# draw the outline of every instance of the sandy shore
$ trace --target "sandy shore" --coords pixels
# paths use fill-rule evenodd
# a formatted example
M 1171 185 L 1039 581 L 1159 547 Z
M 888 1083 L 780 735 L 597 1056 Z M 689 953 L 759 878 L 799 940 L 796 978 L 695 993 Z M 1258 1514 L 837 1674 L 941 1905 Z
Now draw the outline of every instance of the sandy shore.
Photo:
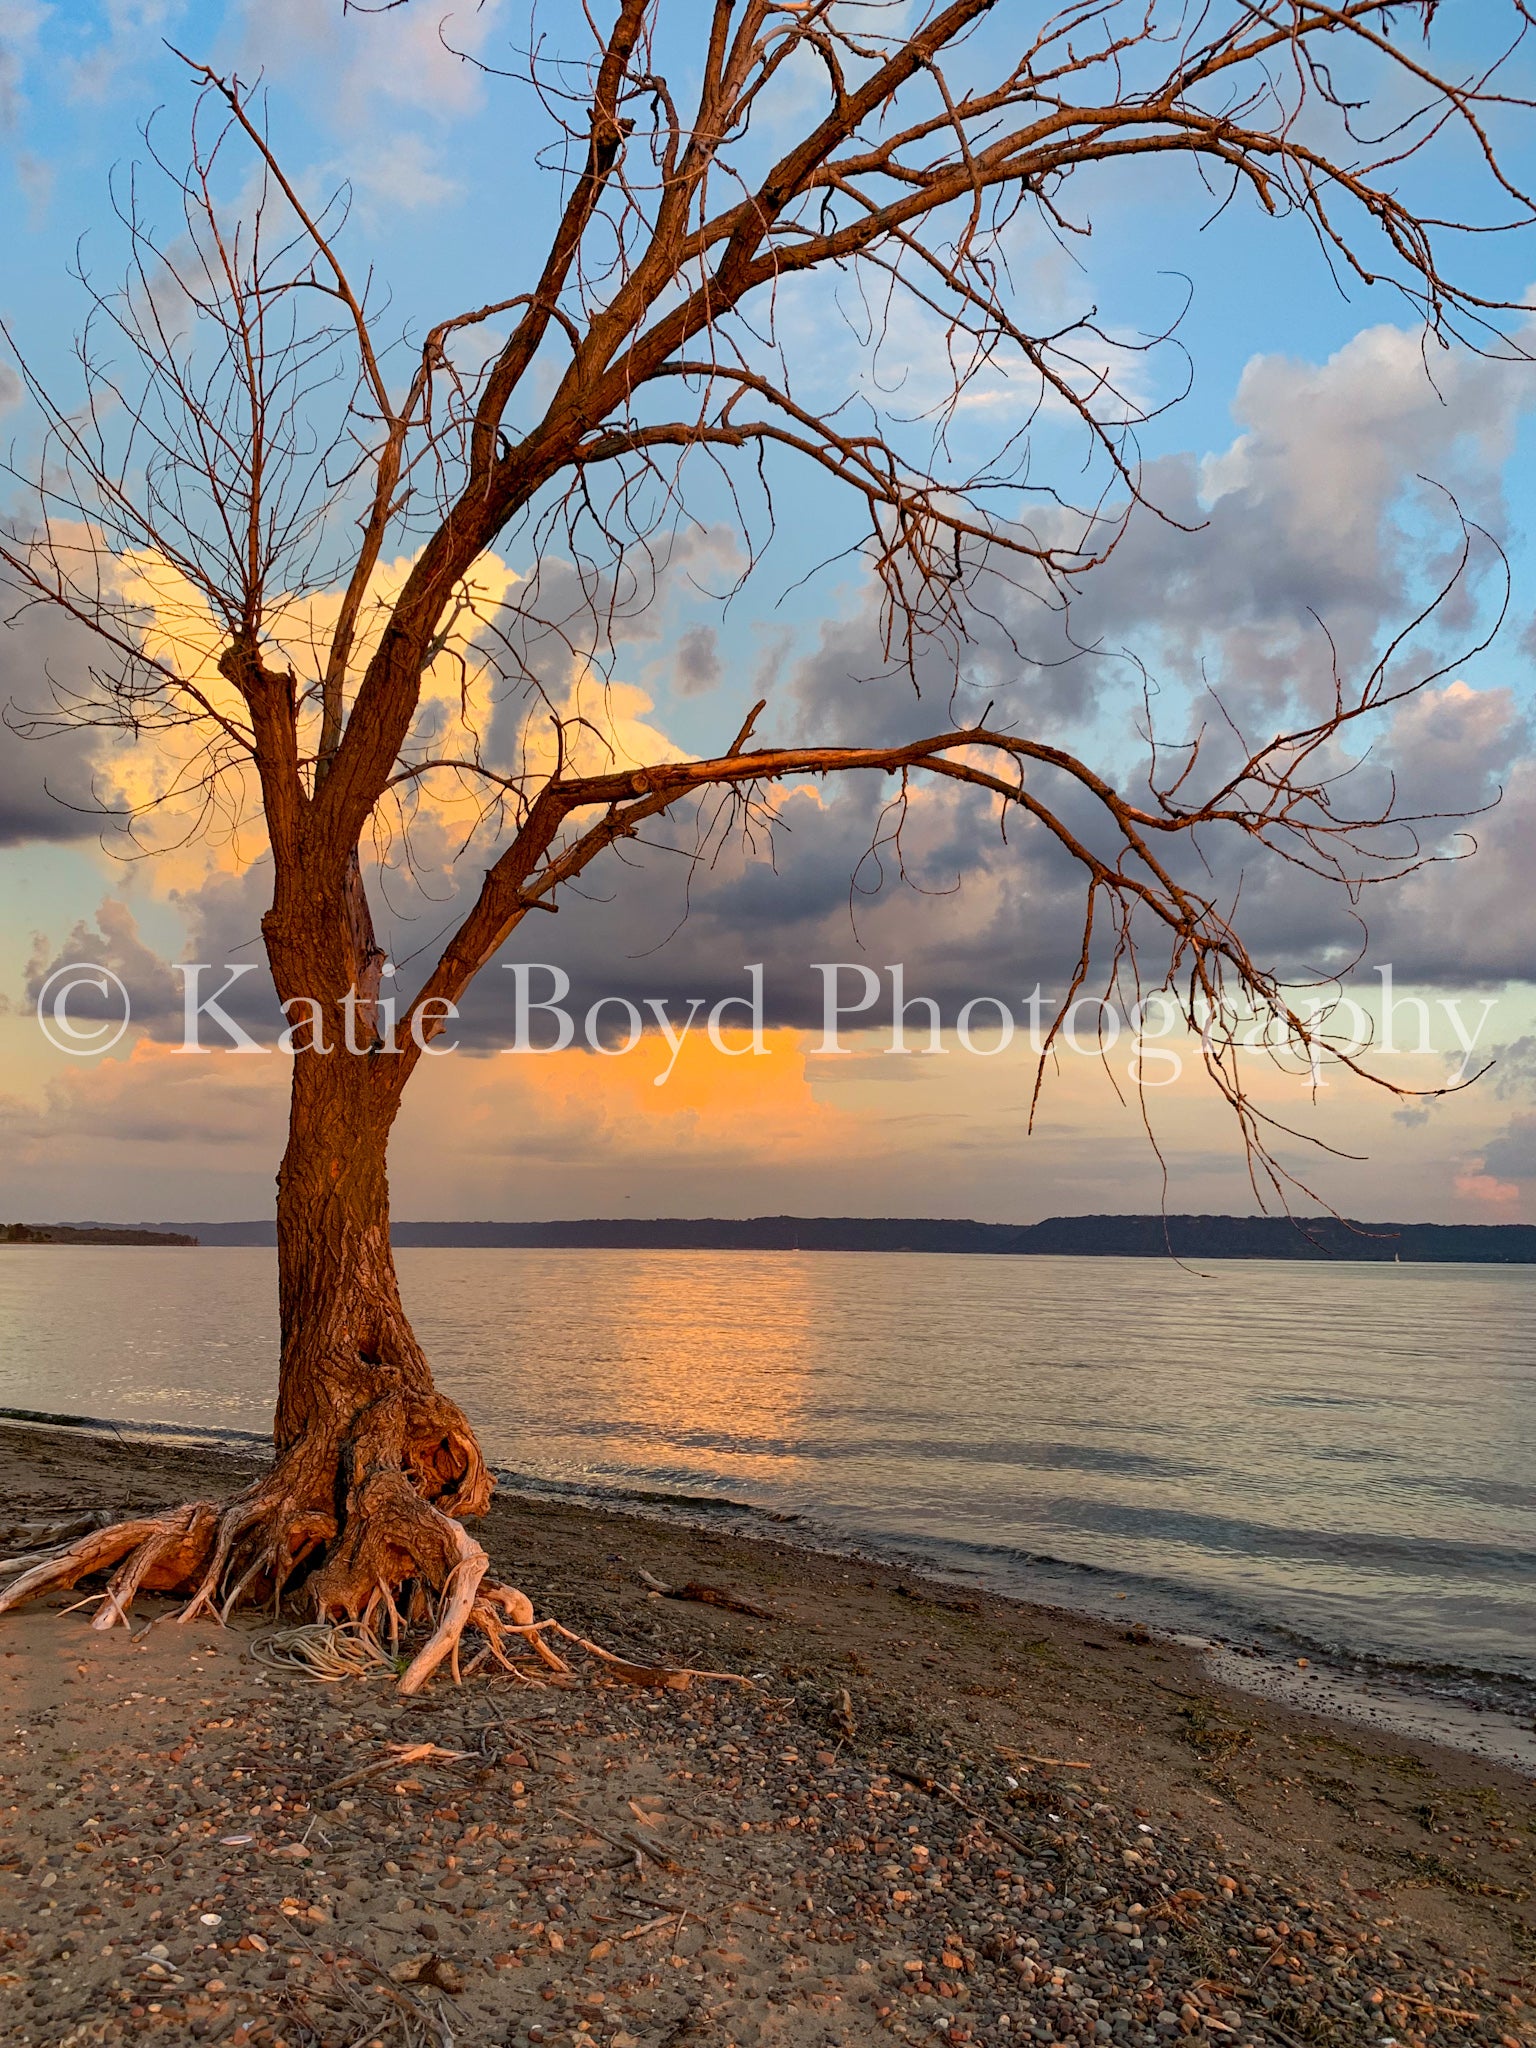
M 267 2044 L 609 2042 L 615 2048 L 913 2041 L 1353 2043 L 1447 2039 L 1536 2044 L 1536 1796 L 1529 1773 L 1382 1728 L 1309 1712 L 1221 1684 L 1194 1649 L 1068 1613 L 964 1594 L 888 1568 L 548 1501 L 499 1500 L 482 1531 L 498 1571 L 589 1635 L 644 1661 L 691 1662 L 755 1677 L 754 1686 L 643 1693 L 592 1681 L 561 1692 L 480 1679 L 407 1704 L 378 1680 L 323 1687 L 265 1666 L 252 1652 L 257 1626 L 176 1628 L 163 1602 L 141 1602 L 133 1634 L 96 1635 L 62 1606 L 0 1621 L 0 2039 L 55 2048 L 135 2037 Z M 141 1507 L 238 1485 L 247 1457 L 67 1432 L 0 1427 L 7 1519 L 88 1506 Z M 641 1572 L 674 1586 L 703 1581 L 761 1614 L 656 1597 Z

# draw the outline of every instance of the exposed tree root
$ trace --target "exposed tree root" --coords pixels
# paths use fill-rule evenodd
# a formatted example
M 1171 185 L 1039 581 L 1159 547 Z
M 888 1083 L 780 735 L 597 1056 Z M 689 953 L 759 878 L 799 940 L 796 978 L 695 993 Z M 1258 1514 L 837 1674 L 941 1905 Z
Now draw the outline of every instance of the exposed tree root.
M 315 1482 L 326 1466 L 303 1445 L 229 1503 L 196 1502 L 156 1515 L 86 1530 L 34 1560 L 6 1560 L 24 1569 L 0 1595 L 0 1613 L 110 1573 L 91 1625 L 100 1631 L 128 1621 L 133 1601 L 140 1591 L 183 1594 L 179 1622 L 205 1617 L 222 1624 L 241 1605 L 269 1604 L 278 1613 L 293 1581 L 315 1619 L 304 1626 L 267 1632 L 254 1647 L 263 1660 L 328 1681 L 391 1671 L 405 1694 L 418 1694 L 445 1663 L 455 1682 L 491 1667 L 529 1684 L 576 1684 L 572 1662 L 556 1643 L 586 1654 L 609 1677 L 640 1686 L 683 1688 L 696 1679 L 748 1684 L 740 1675 L 634 1663 L 571 1631 L 552 1616 L 539 1620 L 527 1594 L 488 1579 L 489 1558 L 460 1520 L 427 1494 L 428 1487 L 461 1512 L 479 1512 L 487 1503 L 491 1483 L 477 1450 L 467 1459 L 445 1435 L 446 1454 L 360 1465 L 354 1437 L 346 1456 L 331 1462 L 330 1501 L 335 1501 L 337 1470 L 354 1472 L 338 1516 Z M 406 1662 L 400 1643 L 410 1628 L 425 1624 L 430 1632 Z M 462 1659 L 466 1635 L 475 1640 L 467 1664 Z
M 279 1670 L 297 1672 L 325 1683 L 335 1683 L 350 1678 L 366 1678 L 395 1670 L 394 1660 L 374 1633 L 362 1623 L 324 1624 L 312 1622 L 291 1627 L 273 1628 L 251 1638 L 250 1649 L 257 1661 Z
M 220 1512 L 213 1504 L 199 1503 L 154 1517 L 121 1523 L 90 1532 L 22 1573 L 0 1596 L 1 1614 L 45 1593 L 71 1589 L 86 1577 L 119 1566 L 106 1591 L 103 1605 L 91 1626 L 106 1629 L 120 1619 L 126 1623 L 129 1606 L 138 1590 L 175 1590 L 198 1565 L 186 1563 L 189 1546 L 206 1543 Z

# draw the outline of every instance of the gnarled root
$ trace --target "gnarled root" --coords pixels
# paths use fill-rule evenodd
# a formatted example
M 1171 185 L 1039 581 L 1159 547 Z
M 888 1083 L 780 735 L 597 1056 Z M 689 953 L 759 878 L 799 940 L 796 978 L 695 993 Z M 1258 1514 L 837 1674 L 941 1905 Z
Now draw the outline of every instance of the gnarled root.
M 385 1623 L 393 1652 L 412 1623 L 431 1622 L 430 1633 L 400 1676 L 400 1691 L 417 1694 L 446 1662 L 455 1682 L 489 1663 L 529 1683 L 574 1684 L 572 1666 L 555 1641 L 585 1652 L 612 1678 L 637 1685 L 681 1688 L 698 1678 L 748 1683 L 734 1674 L 641 1665 L 616 1655 L 549 1618 L 539 1621 L 526 1594 L 487 1580 L 489 1559 L 457 1517 L 487 1505 L 491 1479 L 459 1413 L 446 1400 L 402 1456 L 406 1411 L 394 1395 L 368 1409 L 340 1454 L 302 1444 L 280 1457 L 272 1471 L 225 1505 L 204 1502 L 86 1532 L 38 1560 L 0 1594 L 0 1613 L 110 1571 L 93 1627 L 126 1623 L 138 1591 L 183 1592 L 182 1622 L 205 1616 L 221 1623 L 240 1605 L 268 1601 L 277 1609 L 296 1572 L 311 1564 L 305 1591 L 317 1623 L 304 1631 L 303 1656 L 283 1657 L 329 1679 L 399 1666 L 378 1639 Z M 338 1518 L 335 1507 L 337 1467 L 351 1475 Z M 460 1662 L 466 1632 L 480 1640 L 466 1668 Z M 348 1639 L 333 1652 L 328 1635 Z
M 421 1497 L 398 1468 L 369 1471 L 350 1493 L 342 1536 L 310 1583 L 317 1618 L 355 1621 L 372 1615 L 381 1600 L 387 1604 L 398 1636 L 398 1619 L 390 1588 L 414 1580 L 442 1588 L 435 1632 L 404 1673 L 400 1689 L 407 1694 L 418 1692 L 445 1658 L 451 1660 L 454 1677 L 459 1680 L 458 1646 L 490 1560 L 459 1522 Z
M 297 1560 L 335 1530 L 334 1518 L 303 1513 L 283 1515 L 274 1501 L 261 1499 L 270 1481 L 227 1504 L 200 1502 L 92 1531 L 23 1572 L 0 1595 L 0 1615 L 48 1593 L 72 1589 L 85 1579 L 116 1567 L 92 1624 L 101 1631 L 128 1620 L 129 1610 L 138 1591 L 191 1593 L 180 1618 L 186 1620 L 213 1609 L 213 1597 L 230 1562 L 239 1573 L 218 1617 L 222 1620 L 245 1593 L 270 1586 L 279 1595 Z
M 114 1566 L 131 1553 L 170 1534 L 178 1516 L 170 1514 L 116 1524 L 92 1531 L 60 1550 L 54 1550 L 15 1578 L 0 1596 L 0 1615 L 49 1592 L 72 1589 L 81 1579 Z

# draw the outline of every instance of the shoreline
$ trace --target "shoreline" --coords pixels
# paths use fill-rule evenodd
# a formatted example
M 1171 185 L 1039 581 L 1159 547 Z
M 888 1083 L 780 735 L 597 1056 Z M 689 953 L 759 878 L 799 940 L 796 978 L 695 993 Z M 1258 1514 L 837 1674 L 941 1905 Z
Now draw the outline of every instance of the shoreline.
M 1431 1667 L 1342 1658 L 1298 1640 L 1296 1654 L 1254 1640 L 1244 1642 L 1137 1614 L 1126 1596 L 1109 1594 L 1104 1602 L 1073 1601 L 1059 1582 L 1034 1593 L 990 1586 L 899 1546 L 841 1540 L 811 1516 L 787 1515 L 722 1496 L 677 1494 L 660 1489 L 587 1486 L 495 1466 L 499 1500 L 545 1503 L 716 1535 L 744 1543 L 775 1543 L 812 1557 L 872 1564 L 962 1595 L 984 1595 L 1022 1610 L 1066 1613 L 1081 1622 L 1118 1627 L 1130 1622 L 1153 1638 L 1193 1652 L 1213 1679 L 1234 1690 L 1295 1709 L 1464 1752 L 1536 1777 L 1536 1687 L 1520 1677 L 1452 1665 Z M 136 1439 L 172 1448 L 207 1449 L 234 1457 L 265 1455 L 269 1440 L 254 1432 L 213 1427 L 124 1421 L 0 1408 L 0 1431 L 7 1426 L 129 1443 Z M 1124 1600 L 1122 1613 L 1109 1604 Z
M 555 1481 L 500 1465 L 494 1467 L 500 1500 L 544 1503 L 714 1534 L 745 1543 L 776 1543 L 809 1556 L 877 1565 L 961 1594 L 983 1594 L 1024 1611 L 1055 1611 L 1102 1625 L 1136 1624 L 1158 1641 L 1176 1644 L 1198 1656 L 1212 1677 L 1233 1689 L 1288 1706 L 1481 1756 L 1536 1776 L 1536 1692 L 1525 1680 L 1470 1668 L 1348 1662 L 1306 1643 L 1307 1655 L 1292 1655 L 1269 1644 L 1247 1643 L 1137 1615 L 1128 1602 L 1118 1615 L 1105 1602 L 1073 1601 L 1059 1582 L 1035 1594 L 995 1587 L 896 1545 L 843 1540 L 809 1516 L 784 1514 L 726 1497 Z M 0 1423 L 127 1443 L 137 1439 L 174 1448 L 263 1457 L 269 1440 L 255 1432 L 0 1409 Z M 1468 1700 L 1467 1691 L 1482 1691 L 1482 1701 Z M 1510 1693 L 1533 1695 L 1512 1705 Z
M 256 1656 L 263 1617 L 179 1627 L 166 1600 L 140 1599 L 129 1632 L 93 1633 L 65 1595 L 0 1621 L 0 1761 L 12 1814 L 0 1859 L 0 1923 L 15 1931 L 0 1979 L 19 2043 L 217 2040 L 329 2039 L 320 2006 L 347 1997 L 355 2030 L 375 1984 L 451 1983 L 458 2048 L 538 2041 L 662 2048 L 697 2030 L 744 2048 L 1023 2041 L 1272 2048 L 1447 2036 L 1536 2048 L 1536 1784 L 1491 1758 L 1234 1688 L 1198 1649 L 1146 1630 L 918 1577 L 901 1567 L 615 1508 L 505 1493 L 476 1528 L 499 1574 L 576 1630 L 636 1660 L 749 1674 L 754 1684 L 639 1693 L 590 1676 L 568 1691 L 479 1678 L 402 1701 L 386 1682 L 315 1685 Z M 260 1468 L 251 1446 L 199 1446 L 3 1423 L 0 1448 L 14 1518 L 94 1507 L 130 1512 L 231 1490 Z M 661 1597 L 651 1582 L 720 1588 L 745 1611 Z M 406 1765 L 425 1741 L 445 1760 Z

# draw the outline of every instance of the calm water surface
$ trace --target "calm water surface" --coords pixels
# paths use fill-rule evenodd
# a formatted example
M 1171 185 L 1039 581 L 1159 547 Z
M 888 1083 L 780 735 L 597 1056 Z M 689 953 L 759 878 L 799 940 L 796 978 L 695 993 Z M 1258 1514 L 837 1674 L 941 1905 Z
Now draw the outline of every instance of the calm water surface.
M 548 1483 L 697 1495 L 799 1517 L 808 1534 L 893 1552 L 1007 1590 L 1231 1635 L 1286 1636 L 1352 1655 L 1536 1675 L 1536 1269 L 1218 1262 L 1202 1276 L 1149 1260 L 409 1249 L 398 1255 L 406 1301 L 444 1387 L 468 1408 L 494 1461 Z M 265 1429 L 275 1385 L 275 1260 L 266 1250 L 39 1248 L 0 1251 L 0 1405 L 185 1425 Z

